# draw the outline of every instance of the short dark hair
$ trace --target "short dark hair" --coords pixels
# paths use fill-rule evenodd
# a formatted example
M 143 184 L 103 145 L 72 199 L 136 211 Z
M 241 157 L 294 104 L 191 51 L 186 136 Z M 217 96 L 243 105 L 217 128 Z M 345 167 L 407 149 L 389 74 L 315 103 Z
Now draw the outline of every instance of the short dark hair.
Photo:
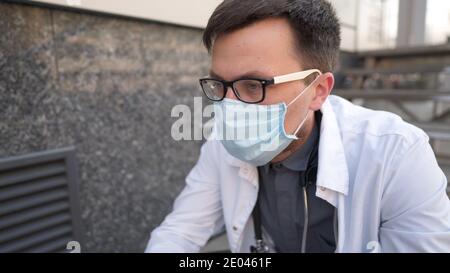
M 296 48 L 303 60 L 301 64 L 306 69 L 318 68 L 323 72 L 332 72 L 336 65 L 339 57 L 339 51 L 341 39 L 340 28 L 340 24 L 333 6 L 327 0 L 224 0 L 215 10 L 209 20 L 206 28 L 203 34 L 203 42 L 208 51 L 211 52 L 214 42 L 219 36 L 245 27 L 257 21 L 270 18 L 287 18 L 294 31 L 296 42 Z

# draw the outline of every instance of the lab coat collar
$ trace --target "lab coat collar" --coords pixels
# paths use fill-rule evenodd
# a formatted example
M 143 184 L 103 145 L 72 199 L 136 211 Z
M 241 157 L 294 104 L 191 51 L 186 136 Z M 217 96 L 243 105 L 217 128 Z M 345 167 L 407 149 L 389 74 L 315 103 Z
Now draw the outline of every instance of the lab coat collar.
M 225 160 L 231 166 L 239 168 L 239 176 L 245 180 L 251 183 L 256 187 L 258 187 L 258 172 L 256 167 L 250 164 L 240 160 L 232 156 L 231 156 L 227 151 Z
M 348 167 L 345 155 L 340 129 L 333 108 L 328 98 L 322 106 L 321 111 L 323 115 L 322 118 L 319 148 L 319 158 L 317 180 L 317 186 L 322 187 L 347 195 L 349 186 L 349 180 Z

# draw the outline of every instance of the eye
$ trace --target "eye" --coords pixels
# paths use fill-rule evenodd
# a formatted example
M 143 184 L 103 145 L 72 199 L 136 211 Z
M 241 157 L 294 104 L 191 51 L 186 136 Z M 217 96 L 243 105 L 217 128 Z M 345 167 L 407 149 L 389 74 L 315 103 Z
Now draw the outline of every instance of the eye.
M 256 91 L 259 90 L 260 86 L 261 85 L 257 82 L 253 81 L 247 81 L 246 83 L 245 81 L 245 86 L 246 90 L 252 91 Z
M 221 87 L 221 84 L 217 82 L 210 81 L 206 81 L 203 83 L 208 85 L 207 86 L 211 89 L 217 89 Z

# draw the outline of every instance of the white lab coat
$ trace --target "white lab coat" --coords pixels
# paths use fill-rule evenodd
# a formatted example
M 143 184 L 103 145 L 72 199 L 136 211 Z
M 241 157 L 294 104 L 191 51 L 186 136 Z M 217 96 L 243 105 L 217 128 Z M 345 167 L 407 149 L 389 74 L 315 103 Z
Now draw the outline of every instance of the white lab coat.
M 420 129 L 405 122 L 398 116 L 391 113 L 371 110 L 357 106 L 339 97 L 330 96 L 321 108 L 322 118 L 316 195 L 336 207 L 338 212 L 338 242 L 336 252 L 450 252 L 450 202 L 446 193 L 447 179 L 438 165 L 427 135 Z M 230 247 L 232 252 L 249 252 L 250 246 L 254 244 L 254 232 L 251 214 L 256 201 L 258 190 L 258 177 L 256 168 L 229 155 L 219 141 L 208 141 L 203 145 L 199 160 L 186 179 L 186 186 L 174 203 L 173 210 L 152 234 L 145 252 L 198 252 L 213 234 L 225 226 Z

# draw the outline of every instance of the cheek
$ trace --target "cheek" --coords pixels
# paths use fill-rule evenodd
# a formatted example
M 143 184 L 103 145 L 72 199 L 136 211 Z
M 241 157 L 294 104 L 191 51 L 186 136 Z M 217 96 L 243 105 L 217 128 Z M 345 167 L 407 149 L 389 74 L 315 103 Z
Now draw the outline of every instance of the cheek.
M 280 84 L 282 85 L 272 86 L 268 87 L 266 91 L 266 98 L 263 104 L 268 105 L 274 104 L 286 102 L 284 103 L 288 104 L 297 96 L 301 93 L 302 87 L 298 84 Z M 301 100 L 301 98 L 298 99 Z M 296 104 L 298 103 L 293 103 Z
M 298 123 L 301 120 L 307 115 L 308 111 L 316 111 L 312 109 L 311 109 L 313 105 L 313 99 L 314 97 L 312 92 L 307 92 L 304 94 L 296 101 L 291 105 L 289 107 L 287 111 L 286 118 L 288 122 Z M 299 92 L 292 98 L 294 98 L 301 92 Z
M 304 101 L 299 101 L 288 107 L 286 117 L 288 121 L 294 120 L 295 123 L 297 121 L 306 115 L 307 111 L 307 107 Z
M 270 88 L 266 88 L 266 91 L 265 100 L 260 104 L 265 105 L 273 105 L 282 102 L 282 96 L 280 93 L 280 91 L 275 88 L 271 87 Z
M 316 111 L 320 110 L 325 102 L 325 101 L 327 97 L 319 96 L 317 96 L 317 93 L 313 93 L 311 96 L 310 101 L 311 101 L 310 106 L 311 110 Z

